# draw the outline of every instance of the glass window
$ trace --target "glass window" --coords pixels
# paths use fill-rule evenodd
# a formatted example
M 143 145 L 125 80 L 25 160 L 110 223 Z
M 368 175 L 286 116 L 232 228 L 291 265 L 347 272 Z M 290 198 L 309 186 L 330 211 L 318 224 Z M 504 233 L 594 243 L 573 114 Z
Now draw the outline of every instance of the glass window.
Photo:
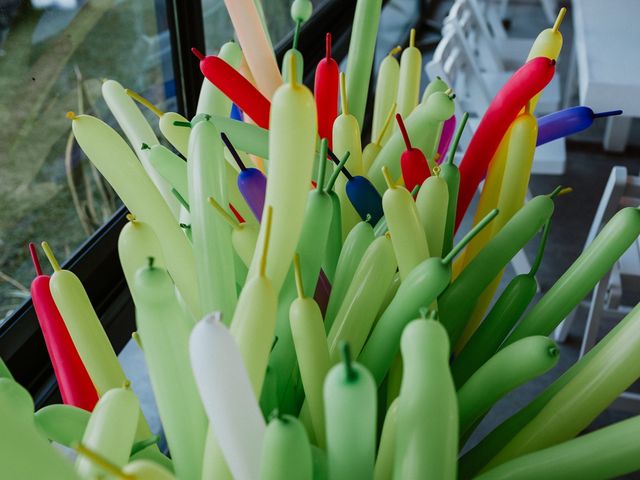
M 111 216 L 119 204 L 119 200 L 72 140 L 70 123 L 64 113 L 70 111 L 94 114 L 115 126 L 100 92 L 102 78 L 111 78 L 140 93 L 163 109 L 175 110 L 175 89 L 168 32 L 163 0 L 0 0 L 0 150 L 0 323 L 29 296 L 28 289 L 34 274 L 27 250 L 27 242 L 48 240 L 61 262 Z M 155 126 L 157 122 L 150 112 L 145 112 Z

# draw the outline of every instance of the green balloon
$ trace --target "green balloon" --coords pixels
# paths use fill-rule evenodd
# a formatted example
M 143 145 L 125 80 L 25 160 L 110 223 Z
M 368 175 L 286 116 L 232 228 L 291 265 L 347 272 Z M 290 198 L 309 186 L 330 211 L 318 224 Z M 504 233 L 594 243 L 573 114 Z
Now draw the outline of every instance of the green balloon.
M 640 443 L 636 441 L 640 433 L 640 416 L 636 416 L 549 448 L 518 457 L 476 477 L 477 480 L 536 480 L 540 479 L 553 480 L 593 480 L 607 478 L 616 478 L 640 469 Z
M 297 418 L 287 415 L 274 417 L 268 424 L 264 437 L 260 465 L 260 480 L 279 480 L 286 478 L 305 480 L 311 480 L 313 472 L 311 447 L 304 426 Z
M 515 277 L 511 280 L 485 318 L 454 361 L 451 368 L 455 383 L 459 387 L 463 385 L 477 369 L 481 367 L 492 355 L 496 353 L 500 345 L 524 312 L 534 297 L 537 289 L 537 284 L 535 278 L 527 273 Z
M 28 418 L 24 415 L 25 405 L 16 405 L 16 399 L 8 388 L 0 388 L 0 423 L 2 431 L 0 438 L 0 465 L 2 478 L 15 479 L 80 480 L 80 476 L 75 472 L 72 463 L 53 447 L 46 438 L 36 427 L 31 413 Z M 27 403 L 22 399 L 18 399 L 18 404 Z
M 342 218 L 340 202 L 338 195 L 332 189 L 327 192 L 330 196 L 332 204 L 332 219 L 330 224 L 326 251 L 323 265 L 323 269 L 329 281 L 333 282 L 335 278 L 337 266 L 343 245 L 342 236 Z
M 458 445 L 458 418 L 456 394 L 449 368 L 449 356 L 450 352 L 447 332 L 438 321 L 421 319 L 410 322 L 403 332 L 401 345 L 404 371 L 398 403 L 394 478 L 405 479 L 430 478 L 444 480 L 454 480 L 456 476 Z
M 640 314 L 640 303 L 583 357 L 524 408 L 501 424 L 484 438 L 473 448 L 461 457 L 459 465 L 461 478 L 469 478 L 475 475 L 509 443 L 529 423 L 540 414 L 550 401 L 578 377 L 589 380 L 589 373 L 585 378 L 584 371 L 597 361 L 595 367 L 601 370 L 610 363 L 606 357 L 622 345 L 630 330 L 638 327 L 633 324 L 638 321 Z M 621 375 L 627 374 L 626 368 L 618 371 L 613 377 L 616 379 Z M 615 398 L 618 394 L 614 391 L 609 394 Z M 601 355 L 604 350 L 605 356 Z M 575 418 L 572 413 L 571 417 Z
M 510 261 L 542 227 L 550 217 L 554 208 L 553 200 L 548 195 L 542 195 L 534 198 L 523 206 L 503 227 L 480 252 L 438 299 L 439 312 L 444 325 L 449 333 L 452 344 L 456 344 L 475 306 L 477 299 L 485 289 Z
M 529 311 L 507 339 L 506 345 L 526 336 L 535 335 L 548 335 L 576 306 L 594 287 L 597 283 L 623 254 L 637 239 L 640 234 L 640 209 L 628 207 L 617 212 L 603 228 L 593 241 L 536 305 Z
M 328 480 L 328 466 L 325 451 L 311 444 L 312 459 L 313 463 L 313 480 Z
M 337 314 L 346 293 L 351 284 L 352 278 L 366 250 L 372 242 L 374 238 L 373 229 L 369 222 L 362 221 L 355 225 L 347 235 L 335 268 L 335 276 L 333 280 L 330 296 L 325 317 L 325 328 L 328 333 Z M 338 236 L 340 236 L 340 229 L 338 229 Z
M 5 401 L 10 403 L 12 407 L 12 413 L 24 419 L 29 422 L 33 417 L 34 411 L 34 403 L 32 397 L 26 389 L 12 379 L 2 377 L 0 380 L 0 395 Z
M 287 50 L 283 58 L 281 67 L 283 80 L 286 82 L 290 81 L 291 56 L 295 56 L 296 74 L 296 83 L 303 83 L 303 78 L 304 62 L 303 57 L 301 52 L 295 48 L 290 48 L 292 49 Z M 292 4 L 292 10 L 295 3 L 295 1 L 293 6 Z
M 375 382 L 368 370 L 361 365 L 350 361 L 350 354 L 346 352 L 346 361 L 335 365 L 325 378 L 324 391 L 328 466 L 331 480 L 346 480 L 372 478 L 375 458 L 377 403 Z
M 436 92 L 443 92 L 447 91 L 450 87 L 438 76 L 429 82 L 426 87 L 423 94 L 421 101 L 426 102 L 430 95 Z
M 64 446 L 71 447 L 82 440 L 87 425 L 91 414 L 87 411 L 83 409 L 69 405 L 57 404 L 53 404 L 42 408 L 35 413 L 35 424 L 49 440 L 54 441 Z
M 483 417 L 498 400 L 510 391 L 523 384 L 543 374 L 555 366 L 559 359 L 559 351 L 554 342 L 547 337 L 539 336 L 531 336 L 523 339 L 501 350 L 482 365 L 458 391 L 458 398 L 460 421 L 460 433 L 461 437 L 465 436 L 473 425 Z
M 382 382 L 399 348 L 400 340 L 403 330 L 408 323 L 416 317 L 420 309 L 428 307 L 449 285 L 451 270 L 450 264 L 444 264 L 441 258 L 433 257 L 424 261 L 414 268 L 401 284 L 395 297 L 379 319 L 374 328 L 358 360 L 372 373 L 378 385 Z

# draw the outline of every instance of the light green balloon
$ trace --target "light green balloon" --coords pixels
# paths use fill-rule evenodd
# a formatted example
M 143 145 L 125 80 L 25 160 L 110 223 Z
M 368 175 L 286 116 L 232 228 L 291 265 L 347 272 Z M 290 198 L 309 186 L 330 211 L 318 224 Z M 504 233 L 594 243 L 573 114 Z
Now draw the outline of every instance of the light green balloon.
M 279 480 L 286 478 L 305 480 L 311 480 L 313 471 L 311 447 L 305 429 L 298 419 L 289 415 L 277 416 L 270 421 L 266 429 L 263 444 L 260 465 L 260 480 Z
M 346 75 L 346 86 L 349 112 L 356 117 L 361 126 L 363 123 L 375 50 L 376 41 L 382 4 L 382 0 L 357 0 L 347 58 Z
M 325 379 L 324 392 L 329 477 L 333 480 L 372 478 L 375 459 L 377 404 L 376 386 L 373 378 L 366 368 L 356 363 L 351 363 L 349 368 L 342 362 L 332 368 Z
M 449 344 L 447 332 L 437 320 L 414 320 L 403 331 L 401 345 L 404 368 L 403 379 L 398 403 L 396 445 L 394 468 L 394 478 L 431 478 L 445 480 L 454 480 L 456 476 L 458 447 L 458 416 L 455 390 L 449 367 Z
M 82 439 L 83 445 L 93 451 L 98 452 L 105 458 L 115 465 L 122 467 L 128 462 L 135 435 L 139 412 L 138 399 L 130 388 L 114 388 L 102 395 L 93 410 Z M 76 470 L 83 477 L 88 477 L 100 475 L 104 473 L 101 469 L 83 456 L 78 456 L 76 463 Z
M 13 399 L 6 395 L 7 391 L 0 389 L 0 423 L 2 427 L 2 433 L 0 437 L 0 461 L 2 478 L 13 479 L 41 479 L 64 480 L 80 480 L 80 476 L 75 472 L 73 465 L 56 450 L 35 426 L 32 415 L 28 418 L 21 414 L 16 415 L 16 407 Z
M 396 445 L 397 427 L 397 422 L 398 400 L 396 399 L 391 404 L 387 410 L 382 430 L 374 471 L 374 480 L 391 480 L 393 477 L 394 462 Z
M 341 250 L 337 265 L 325 318 L 325 326 L 327 333 L 331 328 L 334 320 L 339 310 L 345 295 L 352 283 L 353 276 L 365 252 L 374 239 L 373 229 L 369 222 L 363 222 L 358 223 L 349 233 Z
M 399 63 L 392 54 L 388 54 L 381 62 L 378 72 L 376 84 L 371 136 L 372 141 L 376 140 L 379 136 L 384 126 L 385 121 L 393 104 L 396 100 L 397 95 L 400 70 Z M 394 129 L 388 127 L 381 139 L 381 145 L 384 145 Z M 364 162 L 369 164 L 364 166 L 368 168 L 372 163 Z
M 448 187 L 446 181 L 438 176 L 430 176 L 423 183 L 419 191 L 415 202 L 419 220 L 424 231 L 430 255 L 438 257 L 443 256 L 443 244 L 447 219 L 449 194 Z
M 54 441 L 65 446 L 70 447 L 81 441 L 83 436 L 91 414 L 87 411 L 83 409 L 69 405 L 57 404 L 53 404 L 42 408 L 35 413 L 35 424 L 49 440 Z
M 157 406 L 167 440 L 176 473 L 180 478 L 198 479 L 202 471 L 203 450 L 208 423 L 197 389 L 191 367 L 189 356 L 189 337 L 193 323 L 191 318 L 184 318 L 184 313 L 175 295 L 175 287 L 167 272 L 162 268 L 146 266 L 139 269 L 135 276 L 136 306 L 136 327 L 144 346 L 144 354 Z
M 422 56 L 420 51 L 413 45 L 407 48 L 402 52 L 400 64 L 397 99 L 397 112 L 404 118 L 410 115 L 419 102 L 419 95 L 422 64 Z
M 342 341 L 348 341 L 354 356 L 359 355 L 377 316 L 378 312 L 397 269 L 397 263 L 391 240 L 385 235 L 374 240 L 366 250 L 356 270 L 328 335 L 329 352 L 333 363 L 339 361 L 340 351 L 339 346 Z
M 460 422 L 460 436 L 465 436 L 473 425 L 482 418 L 499 399 L 513 389 L 543 374 L 555 366 L 559 359 L 559 350 L 553 341 L 546 337 L 538 336 L 525 338 L 501 350 L 480 367 L 458 391 L 458 398 Z
M 189 189 L 189 201 L 191 209 L 191 227 L 201 308 L 203 312 L 221 311 L 226 324 L 230 323 L 237 301 L 237 296 L 231 237 L 231 227 L 218 215 L 213 210 L 207 199 L 212 196 L 219 205 L 227 205 L 226 161 L 223 154 L 223 144 L 218 131 L 210 121 L 203 119 L 192 128 L 189 147 L 189 161 L 187 165 Z
M 640 445 L 636 440 L 640 432 L 640 416 L 636 416 L 554 446 L 521 456 L 503 464 L 475 478 L 479 480 L 535 480 L 543 478 L 549 480 L 593 480 L 605 478 L 617 478 L 640 469 Z
M 287 82 L 291 81 L 290 80 L 291 55 L 295 57 L 296 73 L 296 81 L 299 83 L 303 83 L 304 60 L 301 52 L 294 48 L 290 48 L 292 49 L 287 50 L 283 58 L 281 68 L 283 80 Z

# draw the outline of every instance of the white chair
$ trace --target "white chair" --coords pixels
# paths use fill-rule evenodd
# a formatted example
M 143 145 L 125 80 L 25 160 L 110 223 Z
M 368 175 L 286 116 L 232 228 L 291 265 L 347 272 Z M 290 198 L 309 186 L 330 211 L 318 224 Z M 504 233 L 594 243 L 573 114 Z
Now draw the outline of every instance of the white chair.
M 582 339 L 579 357 L 583 356 L 596 344 L 601 320 L 606 317 L 618 322 L 634 307 L 621 304 L 623 290 L 628 288 L 636 293 L 640 288 L 640 240 L 637 240 L 618 261 L 611 270 L 597 284 L 592 293 L 590 302 L 582 302 L 555 330 L 553 334 L 555 341 L 565 342 L 577 313 L 587 311 L 587 316 Z M 629 176 L 625 167 L 613 167 L 586 240 L 585 247 L 589 245 L 609 219 L 622 207 L 637 207 L 640 203 L 640 176 Z M 640 394 L 625 391 L 617 400 L 615 406 L 620 409 L 636 412 L 640 411 Z
M 463 47 L 475 58 L 491 97 L 495 95 L 512 74 L 515 68 L 508 68 L 498 46 L 508 44 L 509 40 L 498 40 L 492 36 L 485 19 L 476 0 L 456 0 L 445 20 L 443 30 L 452 29 Z M 560 108 L 561 98 L 560 78 L 556 75 L 544 90 L 537 107 L 538 113 L 543 114 L 554 112 Z M 518 53 L 519 57 L 516 68 L 522 65 L 526 59 L 534 39 L 523 41 L 526 49 Z
M 466 148 L 481 117 L 487 109 L 497 90 L 493 90 L 488 86 L 477 62 L 464 38 L 454 28 L 445 28 L 443 37 L 436 48 L 433 57 L 424 68 L 430 80 L 438 76 L 451 86 L 456 94 L 456 115 L 459 119 L 465 111 L 469 112 L 470 117 L 468 125 L 464 132 L 460 143 L 462 152 Z M 560 139 L 537 148 L 531 173 L 538 174 L 560 174 L 564 173 L 566 161 L 565 139 Z

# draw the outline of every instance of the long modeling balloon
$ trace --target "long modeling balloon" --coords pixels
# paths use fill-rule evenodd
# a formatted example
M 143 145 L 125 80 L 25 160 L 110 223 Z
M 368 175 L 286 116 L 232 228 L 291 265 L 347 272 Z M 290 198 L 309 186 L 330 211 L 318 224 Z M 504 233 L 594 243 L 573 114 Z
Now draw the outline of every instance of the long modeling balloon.
M 416 30 L 411 28 L 409 46 L 403 50 L 400 61 L 397 100 L 397 113 L 403 117 L 407 117 L 419 103 L 420 83 L 422 66 L 422 56 L 420 50 L 415 47 L 415 42 Z
M 266 98 L 271 99 L 275 92 L 282 83 L 282 79 L 275 58 L 268 35 L 264 28 L 257 8 L 253 0 L 225 0 L 225 4 L 247 63 L 260 91 Z
M 515 388 L 543 374 L 555 366 L 559 359 L 559 351 L 554 342 L 547 337 L 539 336 L 532 336 L 520 340 L 498 352 L 480 367 L 458 391 L 458 400 L 460 420 L 460 434 L 463 438 L 472 426 L 476 422 L 504 395 Z
M 196 115 L 206 114 L 213 115 L 229 116 L 232 109 L 232 102 L 223 91 L 216 86 L 206 77 L 203 79 L 196 109 Z M 219 51 L 218 56 L 221 60 L 225 61 L 230 67 L 236 70 L 240 67 L 243 57 L 242 51 L 237 43 L 232 40 L 223 44 Z
M 443 257 L 443 244 L 446 230 L 449 198 L 449 188 L 446 180 L 440 176 L 440 167 L 435 167 L 434 175 L 429 177 L 424 180 L 416 198 L 416 210 L 425 235 L 430 256 Z
M 396 110 L 396 104 L 394 101 L 390 106 L 385 120 L 377 135 L 371 138 L 372 142 L 366 145 L 362 152 L 363 171 L 368 172 L 372 164 L 373 164 L 381 150 L 386 136 L 391 133 L 390 125 Z
M 156 188 L 142 168 L 133 152 L 116 132 L 99 119 L 85 115 L 76 116 L 71 114 L 74 136 L 89 159 L 112 186 L 129 210 L 138 218 L 150 224 L 160 240 L 169 271 L 181 294 L 194 316 L 198 317 L 200 312 L 200 304 L 197 291 L 195 262 L 191 246 L 168 207 L 163 202 Z
M 403 48 L 396 45 L 381 62 L 378 71 L 376 83 L 371 135 L 372 139 L 379 138 L 378 144 L 382 147 L 391 134 L 392 131 L 384 128 L 386 115 L 393 106 L 393 113 L 395 113 L 396 105 L 395 101 L 398 89 L 399 73 L 399 64 L 395 56 Z M 371 165 L 364 165 L 367 169 Z
M 391 236 L 391 240 L 397 261 L 401 279 L 405 279 L 415 267 L 430 256 L 424 231 L 421 224 L 413 197 L 407 189 L 394 183 L 391 179 L 387 169 L 383 166 L 383 173 L 387 182 L 388 188 L 383 197 L 383 206 L 386 220 Z
M 330 329 L 341 305 L 347 290 L 351 287 L 353 276 L 365 252 L 374 239 L 373 229 L 370 222 L 366 221 L 362 221 L 357 224 L 349 233 L 340 252 L 340 254 L 335 271 L 336 271 L 325 316 L 325 326 L 327 333 Z
M 124 88 L 117 82 L 113 80 L 106 80 L 102 85 L 101 91 L 104 99 L 119 125 L 136 153 L 144 170 L 174 215 L 178 214 L 178 204 L 170 193 L 170 189 L 166 182 L 158 174 L 149 163 L 146 152 L 139 149 L 142 144 L 154 145 L 158 143 L 158 140 L 146 119 L 138 108 L 133 99 L 128 96 Z M 76 133 L 78 142 L 92 162 L 91 156 L 86 151 Z M 112 185 L 117 192 L 117 186 Z M 100 167 L 96 165 L 103 175 Z
M 96 390 L 81 359 L 51 294 L 50 287 L 50 277 L 42 274 L 34 243 L 30 243 L 29 248 L 37 276 L 32 282 L 30 290 L 34 307 L 60 391 L 63 403 L 91 411 L 98 399 Z
M 269 176 L 265 199 L 265 206 L 272 206 L 274 210 L 271 247 L 269 251 L 267 263 L 267 276 L 271 279 L 275 291 L 279 292 L 289 269 L 302 227 L 315 154 L 315 145 L 317 130 L 315 104 L 312 94 L 304 85 L 296 83 L 292 77 L 291 81 L 281 86 L 274 96 L 271 111 L 273 123 L 269 132 Z M 257 247 L 262 251 L 265 231 L 264 223 L 261 227 Z M 259 266 L 255 254 L 248 276 L 256 274 Z
M 265 219 L 267 229 L 264 247 L 260 257 L 260 268 L 258 274 L 247 281 L 242 290 L 232 322 L 230 331 L 235 340 L 242 357 L 256 397 L 259 398 L 261 392 L 275 328 L 277 303 L 277 297 L 270 280 L 266 275 L 266 268 L 267 254 L 270 243 L 270 235 L 272 212 L 272 207 L 268 208 Z
M 627 207 L 622 209 L 611 218 L 592 242 L 536 305 L 526 315 L 505 341 L 505 345 L 529 335 L 548 335 L 594 287 L 601 278 L 636 240 L 640 234 L 640 208 Z
M 280 480 L 284 478 L 289 478 L 303 480 L 311 480 L 313 472 L 311 446 L 303 425 L 296 417 L 288 415 L 276 415 L 270 421 L 266 429 L 260 467 L 260 480 Z
M 139 407 L 138 401 L 127 380 L 122 388 L 112 388 L 102 396 L 94 408 L 83 436 L 83 444 L 94 450 L 100 451 L 103 456 L 116 465 L 121 466 L 126 464 L 129 458 L 136 430 L 136 425 L 138 421 Z M 79 457 L 76 462 L 76 469 L 81 476 L 86 477 L 100 475 L 102 471 L 85 458 Z
M 396 398 L 387 409 L 382 429 L 374 471 L 374 480 L 385 480 L 393 478 L 393 473 L 395 458 L 395 453 L 397 437 L 397 423 L 398 399 Z
M 558 392 L 550 400 L 542 409 L 487 465 L 487 469 L 524 454 L 554 445 L 574 437 L 585 428 L 628 387 L 640 377 L 640 323 L 638 316 L 640 310 L 637 306 L 632 312 L 636 320 L 627 324 L 617 334 L 589 359 L 588 363 Z
M 195 48 L 191 51 L 200 59 L 200 68 L 204 76 L 221 91 L 259 126 L 266 129 L 269 129 L 269 114 L 271 106 L 269 100 L 259 91 L 243 76 L 234 68 L 225 61 L 219 57 L 213 56 L 205 56 Z
M 420 308 L 430 306 L 433 302 L 449 285 L 451 278 L 451 262 L 475 234 L 483 228 L 497 215 L 497 211 L 493 211 L 471 231 L 443 258 L 431 257 L 416 266 L 404 280 L 390 304 L 378 320 L 358 360 L 370 370 L 379 385 L 384 378 L 398 350 L 403 329 L 413 319 Z
M 505 288 L 494 304 L 492 308 L 478 328 L 455 359 L 452 365 L 452 372 L 455 383 L 459 387 L 467 381 L 471 375 L 489 359 L 497 350 L 513 327 L 518 321 L 533 299 L 536 293 L 538 285 L 535 276 L 541 262 L 550 229 L 550 221 L 545 226 L 535 259 L 529 272 L 515 276 Z
M 403 362 L 403 378 L 398 403 L 396 443 L 394 470 L 394 478 L 434 478 L 446 480 L 456 479 L 458 444 L 458 413 L 455 389 L 449 368 L 449 344 L 447 332 L 436 319 L 419 319 L 409 323 L 402 334 L 401 347 Z
M 328 336 L 329 351 L 333 362 L 337 362 L 340 354 L 339 345 L 344 341 L 349 342 L 353 355 L 357 357 L 365 343 L 396 272 L 397 268 L 396 256 L 388 234 L 377 238 L 370 243 L 351 279 L 351 283 L 343 298 L 340 308 L 331 325 Z
M 525 65 L 515 72 L 492 101 L 479 124 L 466 150 L 460 166 L 461 179 L 457 210 L 456 227 L 460 223 L 478 186 L 484 177 L 489 163 L 500 142 L 511 124 L 518 114 L 535 94 L 541 91 L 551 80 L 555 71 L 556 62 L 545 57 L 538 57 L 528 61 Z
M 349 102 L 349 110 L 356 118 L 359 125 L 363 123 L 375 50 L 376 41 L 382 4 L 382 0 L 357 0 L 356 7 L 353 20 L 346 67 L 347 87 Z
M 444 255 L 448 254 L 453 245 L 453 240 L 455 229 L 455 222 L 457 207 L 457 203 L 460 180 L 460 173 L 458 168 L 454 162 L 456 152 L 460 139 L 468 120 L 469 114 L 465 112 L 462 118 L 451 147 L 449 153 L 447 160 L 440 165 L 440 177 L 447 183 L 448 191 L 447 216 L 444 233 L 442 251 Z
M 190 342 L 190 354 L 192 367 L 203 404 L 211 425 L 233 477 L 242 480 L 251 480 L 259 478 L 261 453 L 266 426 L 256 400 L 249 376 L 243 364 L 242 356 L 230 333 L 220 319 L 220 314 L 216 312 L 197 323 L 191 333 Z
M 345 342 L 343 346 L 343 361 L 332 368 L 326 377 L 324 384 L 324 391 L 329 479 L 342 480 L 361 478 L 372 478 L 375 460 L 376 426 L 376 414 L 377 402 L 375 382 L 368 370 L 360 364 L 352 362 L 348 346 Z
M 518 457 L 476 477 L 479 480 L 534 480 L 542 478 L 550 480 L 581 479 L 619 478 L 640 469 L 640 445 L 634 441 L 640 432 L 640 416 L 635 416 L 563 443 L 525 455 Z
M 537 146 L 543 145 L 557 139 L 569 136 L 584 130 L 590 127 L 595 119 L 620 115 L 624 114 L 622 110 L 617 110 L 595 113 L 591 108 L 584 106 L 575 106 L 546 115 L 538 119 L 538 127 Z
M 421 185 L 427 177 L 431 174 L 427 160 L 423 152 L 416 148 L 412 147 L 410 139 L 400 113 L 396 113 L 396 119 L 397 123 L 403 137 L 407 149 L 401 154 L 400 161 L 402 172 L 402 177 L 406 188 L 411 192 L 417 185 Z
M 331 57 L 331 33 L 326 33 L 326 55 L 317 65 L 315 74 L 314 95 L 317 110 L 318 132 L 320 138 L 327 138 L 329 144 L 329 148 L 333 148 L 332 143 L 332 136 L 333 124 L 338 114 L 339 76 L 339 68 L 337 62 Z
M 611 343 L 619 342 L 624 343 L 624 336 L 631 329 L 636 327 L 631 326 L 640 319 L 640 306 L 637 306 L 628 314 L 599 342 L 582 358 L 572 366 L 545 390 L 526 406 L 518 412 L 506 420 L 486 436 L 473 448 L 466 453 L 460 460 L 460 470 L 462 478 L 469 478 L 474 475 L 480 470 L 494 457 L 530 422 L 537 416 L 550 401 L 587 367 L 604 348 Z
M 439 312 L 453 344 L 457 342 L 473 310 L 476 301 L 481 292 L 492 282 L 494 278 L 509 262 L 513 257 L 541 228 L 551 216 L 554 206 L 552 198 L 546 195 L 540 195 L 525 204 L 462 272 L 457 278 L 438 299 Z
M 191 230 L 193 238 L 193 253 L 195 258 L 200 302 L 202 312 L 222 311 L 230 320 L 237 302 L 237 296 L 230 228 L 219 216 L 213 215 L 207 199 L 212 196 L 220 205 L 227 205 L 227 187 L 225 167 L 226 163 L 223 154 L 223 145 L 216 127 L 205 117 L 193 126 L 189 143 L 189 161 L 187 165 L 189 189 L 189 199 L 191 218 Z
M 314 434 L 320 447 L 325 449 L 325 423 L 323 389 L 323 382 L 331 366 L 322 315 L 318 306 L 314 299 L 306 296 L 303 284 L 299 256 L 295 255 L 294 262 L 298 296 L 291 304 L 289 315 L 291 329 L 302 380 Z
M 191 318 L 184 319 L 184 313 L 175 294 L 175 287 L 166 270 L 154 266 L 152 257 L 148 266 L 140 268 L 135 276 L 136 306 L 136 326 L 144 347 L 144 354 L 155 398 L 176 473 L 181 478 L 197 478 L 201 475 L 203 454 L 208 422 L 198 392 L 189 360 L 189 336 L 193 323 Z

